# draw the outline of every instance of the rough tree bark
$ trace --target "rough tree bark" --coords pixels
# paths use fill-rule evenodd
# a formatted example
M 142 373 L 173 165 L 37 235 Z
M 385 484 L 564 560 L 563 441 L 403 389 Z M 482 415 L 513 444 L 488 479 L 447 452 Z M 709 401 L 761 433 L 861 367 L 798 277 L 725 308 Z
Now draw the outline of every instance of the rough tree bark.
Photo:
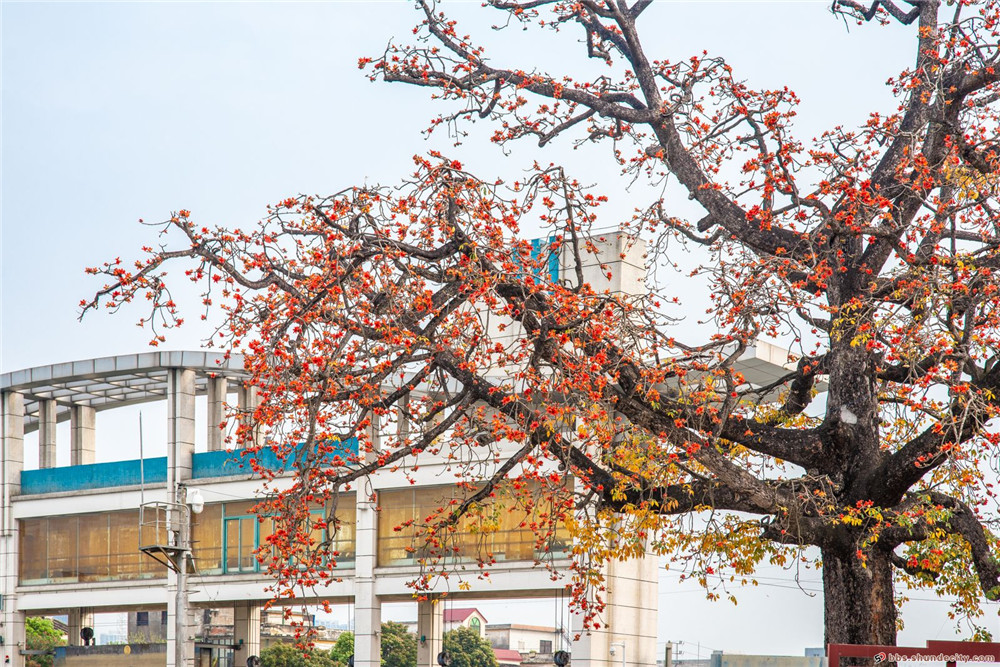
M 848 546 L 822 548 L 824 609 L 825 619 L 825 643 L 895 645 L 897 612 L 894 599 L 893 568 L 886 553 L 876 552 L 863 561 Z

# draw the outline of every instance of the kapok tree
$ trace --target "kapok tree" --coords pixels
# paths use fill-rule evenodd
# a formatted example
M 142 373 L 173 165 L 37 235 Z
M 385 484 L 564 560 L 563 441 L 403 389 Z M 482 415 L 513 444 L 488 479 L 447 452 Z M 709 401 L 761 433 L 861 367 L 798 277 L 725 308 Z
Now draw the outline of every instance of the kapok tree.
M 533 137 L 542 145 L 562 135 L 612 144 L 614 158 L 629 177 L 680 184 L 703 213 L 688 219 L 655 198 L 619 224 L 628 236 L 650 240 L 650 265 L 658 264 L 670 236 L 686 242 L 702 265 L 689 279 L 711 287 L 711 335 L 684 341 L 671 321 L 684 279 L 637 296 L 602 292 L 583 278 L 597 251 L 593 228 L 603 196 L 582 186 L 558 166 L 540 167 L 517 182 L 478 178 L 440 155 L 417 159 L 416 174 L 396 188 L 367 187 L 284 200 L 250 231 L 210 230 L 182 211 L 163 224 L 164 241 L 132 266 L 117 260 L 93 271 L 111 276 L 109 284 L 83 308 L 117 307 L 141 294 L 151 300 L 155 328 L 181 323 L 164 281 L 164 264 L 183 261 L 219 317 L 215 343 L 241 349 L 262 399 L 253 420 L 296 465 L 296 484 L 270 501 L 281 517 L 272 564 L 284 591 L 332 578 L 334 514 L 317 522 L 310 510 L 380 470 L 447 461 L 457 478 L 455 501 L 403 528 L 421 530 L 422 587 L 453 564 L 458 541 L 497 529 L 497 503 L 520 508 L 542 551 L 566 524 L 573 530 L 574 600 L 599 623 L 602 562 L 649 549 L 671 557 L 718 596 L 723 572 L 746 580 L 760 562 L 791 563 L 815 546 L 823 572 L 827 642 L 894 644 L 897 631 L 896 586 L 925 587 L 957 597 L 956 612 L 975 620 L 982 598 L 1000 598 L 994 490 L 1000 398 L 1000 214 L 997 189 L 998 3 L 924 0 L 833 3 L 834 12 L 857 21 L 912 24 L 915 65 L 891 81 L 899 107 L 877 112 L 859 129 L 833 128 L 809 144 L 793 137 L 797 98 L 787 89 L 755 90 L 740 82 L 723 58 L 701 55 L 673 63 L 648 52 L 639 35 L 640 17 L 650 2 L 493 2 L 508 24 L 577 31 L 600 73 L 589 80 L 499 66 L 451 21 L 425 2 L 416 47 L 391 46 L 380 59 L 361 59 L 374 78 L 426 87 L 451 108 L 433 123 L 455 127 L 472 118 L 494 123 L 497 144 Z M 793 341 L 797 364 L 770 387 L 750 386 L 736 368 L 737 359 L 761 336 Z M 519 229 L 540 218 L 546 243 L 539 256 Z M 557 281 L 544 268 L 551 252 L 564 264 Z M 345 455 L 335 443 L 358 438 L 358 455 Z

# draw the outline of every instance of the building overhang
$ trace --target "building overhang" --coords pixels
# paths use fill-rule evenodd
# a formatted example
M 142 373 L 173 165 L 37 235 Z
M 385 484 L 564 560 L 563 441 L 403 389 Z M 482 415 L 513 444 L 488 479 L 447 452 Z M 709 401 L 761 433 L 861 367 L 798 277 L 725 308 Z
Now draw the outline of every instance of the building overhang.
M 24 431 L 32 432 L 38 429 L 40 403 L 53 400 L 56 405 L 56 422 L 68 421 L 72 406 L 84 406 L 99 411 L 166 399 L 167 393 L 167 376 L 170 369 L 181 368 L 196 371 L 195 385 L 197 394 L 206 392 L 209 379 L 221 377 L 244 380 L 247 376 L 242 355 L 200 351 L 167 351 L 113 356 L 55 364 L 16 371 L 0 375 L 0 392 L 16 392 L 23 395 L 25 412 Z

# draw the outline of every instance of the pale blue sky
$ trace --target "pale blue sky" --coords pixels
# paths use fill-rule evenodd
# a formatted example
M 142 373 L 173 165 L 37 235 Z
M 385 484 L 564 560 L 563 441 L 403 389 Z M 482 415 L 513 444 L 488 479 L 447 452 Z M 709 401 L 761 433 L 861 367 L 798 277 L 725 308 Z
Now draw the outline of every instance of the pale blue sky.
M 359 55 L 378 55 L 392 36 L 405 40 L 417 16 L 405 2 L 225 3 L 20 3 L 2 2 L 2 235 L 0 281 L 0 368 L 4 371 L 74 359 L 143 351 L 149 335 L 132 325 L 142 314 L 135 308 L 115 318 L 98 315 L 76 323 L 77 303 L 101 285 L 83 274 L 84 267 L 117 256 L 130 259 L 152 234 L 136 220 L 161 220 L 180 207 L 190 209 L 200 224 L 251 225 L 270 203 L 298 193 L 327 193 L 364 181 L 391 183 L 411 172 L 410 156 L 436 148 L 455 154 L 485 175 L 515 178 L 537 151 L 520 145 L 509 159 L 486 141 L 490 129 L 476 125 L 463 149 L 453 150 L 446 136 L 425 141 L 419 133 L 435 111 L 425 91 L 368 82 L 355 66 Z M 869 110 L 892 108 L 883 83 L 911 60 L 905 31 L 867 27 L 849 29 L 829 14 L 826 2 L 741 2 L 662 2 L 649 11 L 641 26 L 652 56 L 679 59 L 702 51 L 724 55 L 754 87 L 789 85 L 801 95 L 800 128 L 805 140 L 836 124 L 857 125 Z M 762 588 L 742 595 L 740 606 L 706 603 L 694 588 L 674 584 L 672 575 L 661 576 L 661 637 L 729 651 L 796 654 L 822 643 L 822 598 L 804 595 L 781 570 L 768 570 Z M 606 183 L 610 213 L 628 211 L 636 203 L 615 177 L 604 146 L 570 154 L 567 142 L 556 143 L 540 155 L 547 161 L 565 161 L 585 181 Z M 573 34 L 565 34 L 558 45 L 541 49 L 519 30 L 488 37 L 494 54 L 526 68 L 576 66 Z M 943 601 L 911 604 L 901 641 L 922 644 L 925 638 L 953 638 Z M 535 603 L 485 611 L 491 621 L 528 620 L 551 625 L 551 603 Z M 196 347 L 205 333 L 192 324 L 169 337 L 168 349 Z M 478 2 L 450 4 L 460 17 L 478 11 Z M 810 571 L 804 588 L 817 589 L 818 575 Z M 996 606 L 990 607 L 991 625 L 996 628 Z

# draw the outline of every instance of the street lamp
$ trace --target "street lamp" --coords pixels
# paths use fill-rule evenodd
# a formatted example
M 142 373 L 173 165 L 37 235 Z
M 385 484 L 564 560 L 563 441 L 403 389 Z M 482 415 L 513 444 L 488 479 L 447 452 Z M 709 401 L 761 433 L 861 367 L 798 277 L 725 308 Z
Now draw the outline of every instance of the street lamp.
M 624 641 L 619 641 L 617 642 L 613 642 L 610 644 L 609 653 L 613 658 L 616 654 L 616 648 L 620 647 L 621 651 L 621 667 L 626 667 L 626 645 Z
M 187 502 L 194 514 L 199 514 L 204 510 L 205 504 L 204 498 L 201 492 L 197 489 L 189 489 L 187 493 Z

